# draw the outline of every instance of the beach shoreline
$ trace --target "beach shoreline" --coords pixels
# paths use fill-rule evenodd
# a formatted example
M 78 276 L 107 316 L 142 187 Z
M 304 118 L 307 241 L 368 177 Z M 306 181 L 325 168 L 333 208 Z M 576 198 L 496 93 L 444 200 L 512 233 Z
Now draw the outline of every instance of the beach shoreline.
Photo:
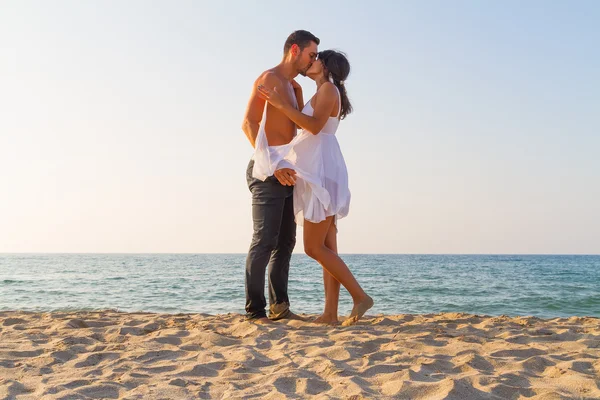
M 381 315 L 368 315 L 353 327 L 334 327 L 293 320 L 278 321 L 271 325 L 261 325 L 247 321 L 239 314 L 170 314 L 106 310 L 50 312 L 0 311 L 0 398 L 31 399 L 82 399 L 95 398 L 160 399 L 231 398 L 330 398 L 483 399 L 532 398 L 537 399 L 600 398 L 600 319 L 592 317 L 553 318 L 490 316 L 459 313 Z

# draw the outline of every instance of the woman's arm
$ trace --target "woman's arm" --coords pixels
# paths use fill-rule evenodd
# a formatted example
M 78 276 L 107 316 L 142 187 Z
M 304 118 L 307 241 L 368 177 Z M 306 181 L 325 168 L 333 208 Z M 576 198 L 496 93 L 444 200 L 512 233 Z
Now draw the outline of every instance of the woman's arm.
M 262 97 L 275 107 L 279 109 L 295 123 L 302 128 L 316 135 L 320 132 L 330 116 L 337 97 L 337 91 L 332 83 L 326 81 L 319 89 L 317 93 L 313 116 L 309 116 L 304 114 L 285 101 L 279 93 L 276 88 L 272 90 L 260 85 L 258 89 Z
M 292 85 L 296 99 L 298 107 L 301 110 L 304 104 L 302 87 L 294 80 L 292 80 Z
M 294 80 L 292 80 L 292 85 L 296 99 L 296 102 L 298 106 L 298 108 L 301 112 L 303 105 L 304 107 L 303 92 L 302 87 Z M 299 125 L 295 124 L 298 129 L 302 129 Z

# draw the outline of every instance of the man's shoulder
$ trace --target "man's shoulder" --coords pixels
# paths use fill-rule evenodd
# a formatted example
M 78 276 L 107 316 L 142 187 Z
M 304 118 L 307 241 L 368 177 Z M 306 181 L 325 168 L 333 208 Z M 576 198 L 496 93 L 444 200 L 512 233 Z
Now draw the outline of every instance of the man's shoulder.
M 258 83 L 269 86 L 277 86 L 281 84 L 282 82 L 282 78 L 274 69 L 270 69 L 265 71 L 258 77 L 257 82 Z

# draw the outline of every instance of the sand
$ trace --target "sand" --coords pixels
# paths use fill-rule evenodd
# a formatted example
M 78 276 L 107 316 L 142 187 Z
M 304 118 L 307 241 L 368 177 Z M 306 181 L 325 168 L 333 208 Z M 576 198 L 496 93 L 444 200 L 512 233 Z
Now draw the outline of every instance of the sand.
M 375 316 L 369 314 L 354 327 L 322 326 L 299 321 L 280 321 L 270 325 L 259 325 L 245 321 L 242 315 L 121 313 L 116 311 L 35 313 L 0 311 L 0 399 L 132 399 L 263 398 L 267 399 L 300 398 L 370 399 L 383 398 L 416 399 L 600 399 L 600 319 L 575 317 L 544 320 L 532 317 L 492 317 L 453 313 L 420 315 Z

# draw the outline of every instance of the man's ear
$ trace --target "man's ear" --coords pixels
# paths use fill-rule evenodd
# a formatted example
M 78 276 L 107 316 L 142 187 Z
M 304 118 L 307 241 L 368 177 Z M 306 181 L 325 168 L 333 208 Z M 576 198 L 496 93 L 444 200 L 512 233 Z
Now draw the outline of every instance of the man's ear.
M 297 44 L 293 44 L 290 49 L 290 51 L 293 56 L 297 56 L 300 52 L 300 49 L 298 45 Z

